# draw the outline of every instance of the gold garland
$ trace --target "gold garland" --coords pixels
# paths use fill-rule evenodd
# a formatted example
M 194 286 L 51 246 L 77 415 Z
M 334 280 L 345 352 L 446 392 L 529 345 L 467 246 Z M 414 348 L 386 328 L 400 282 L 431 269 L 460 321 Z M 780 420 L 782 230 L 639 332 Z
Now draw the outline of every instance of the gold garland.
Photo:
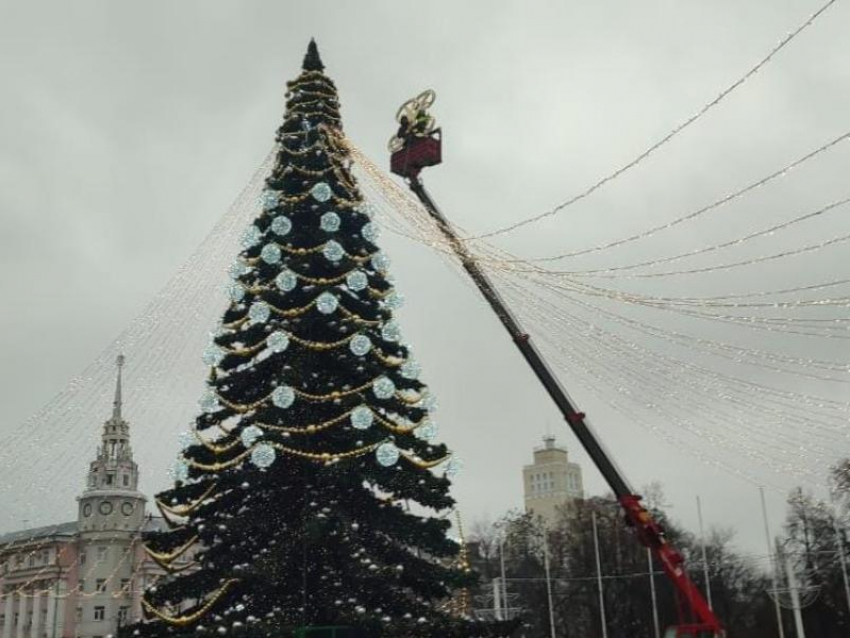
M 421 469 L 430 469 L 443 463 L 453 455 L 450 453 L 439 459 L 432 461 L 425 461 L 408 453 L 403 450 L 399 450 L 402 457 L 412 464 Z
M 318 453 L 307 452 L 286 446 L 276 442 L 263 442 L 286 454 L 324 463 L 360 456 L 376 449 L 381 444 L 372 444 L 351 450 L 347 452 L 335 453 L 326 452 Z M 218 471 L 236 466 L 244 460 L 253 450 L 255 446 L 252 447 L 229 461 L 212 464 L 203 464 L 191 459 L 185 460 L 189 465 L 198 469 L 213 471 Z
M 242 462 L 251 452 L 254 449 L 252 448 L 241 453 L 229 461 L 223 462 L 218 462 L 211 464 L 206 464 L 195 461 L 192 459 L 186 459 L 186 463 L 190 466 L 200 470 L 216 472 L 233 467 Z
M 227 328 L 234 328 L 238 327 L 242 324 L 247 321 L 248 318 L 247 315 L 229 323 L 222 323 L 222 327 Z
M 320 177 L 324 175 L 329 172 L 334 170 L 334 167 L 332 166 L 319 170 L 312 170 L 303 168 L 293 164 L 290 164 L 290 168 L 295 171 L 299 173 L 304 175 L 316 177 Z
M 223 445 L 218 445 L 213 442 L 206 440 L 195 428 L 194 432 L 197 438 L 205 448 L 216 454 L 219 454 L 227 452 L 236 447 L 240 442 L 238 439 Z M 229 434 L 230 434 L 230 431 L 225 431 Z
M 331 93 L 325 93 L 316 91 L 312 91 L 305 89 L 298 89 L 303 95 L 312 96 L 322 97 L 330 99 L 334 99 L 338 100 L 338 95 Z
M 392 287 L 384 291 L 378 290 L 372 287 L 368 287 L 369 294 L 374 298 L 379 299 L 383 299 L 390 295 L 394 290 Z
M 324 351 L 333 349 L 348 344 L 356 335 L 356 333 L 335 342 L 321 342 L 306 340 L 289 333 L 289 338 L 300 345 L 316 351 Z
M 141 601 L 146 610 L 161 620 L 169 624 L 182 627 L 191 624 L 205 615 L 229 589 L 234 583 L 239 582 L 239 579 L 229 579 L 222 586 L 201 608 L 194 613 L 182 616 L 171 616 L 160 611 L 148 602 L 144 596 Z
M 327 100 L 320 99 L 299 101 L 300 96 L 293 96 L 287 100 L 287 108 L 289 108 L 291 113 L 301 113 L 295 109 L 298 107 L 304 107 L 317 104 L 327 105 Z M 330 108 L 339 108 L 339 103 Z
M 317 253 L 323 251 L 327 244 L 330 240 L 316 246 L 308 248 L 298 248 L 275 242 L 278 247 L 285 252 L 295 255 L 308 255 Z M 349 259 L 359 264 L 364 263 L 372 258 L 372 254 L 364 255 L 354 255 L 343 249 L 343 254 Z M 260 261 L 259 257 L 246 259 L 245 261 L 252 265 Z
M 307 112 L 296 112 L 300 115 L 307 117 L 314 117 L 319 116 L 324 117 L 337 122 L 341 121 L 341 117 L 336 115 L 331 114 L 323 111 L 309 111 Z
M 282 150 L 292 155 L 299 156 L 305 155 L 311 152 L 316 150 L 316 148 L 320 146 L 320 141 L 315 142 L 307 146 L 302 149 L 292 149 L 281 141 L 280 145 Z
M 264 301 L 275 314 L 285 317 L 297 317 L 307 313 L 310 310 L 318 303 L 316 298 L 304 306 L 298 308 L 286 309 L 282 309 L 268 302 Z
M 408 426 L 402 426 L 388 420 L 373 410 L 372 411 L 374 416 L 382 426 L 391 431 L 398 434 L 407 434 L 411 433 L 421 426 L 424 423 L 425 419 L 419 421 Z
M 325 351 L 337 348 L 346 345 L 357 335 L 353 334 L 340 340 L 332 342 L 322 342 L 307 340 L 299 337 L 289 332 L 284 331 L 290 340 L 309 349 L 316 351 Z M 266 345 L 267 337 L 256 345 L 246 348 L 229 348 L 225 346 L 220 346 L 224 350 L 230 354 L 245 356 L 253 354 L 261 350 Z
M 158 499 L 155 499 L 157 505 L 161 512 L 165 511 L 175 516 L 184 517 L 196 510 L 213 492 L 216 487 L 216 482 L 212 482 L 200 497 L 190 504 L 181 506 L 171 506 L 167 505 Z
M 317 394 L 312 394 L 293 388 L 296 395 L 311 401 L 320 402 L 331 401 L 364 391 L 372 387 L 380 376 L 371 381 L 353 389 L 345 390 L 336 390 L 323 395 Z
M 311 453 L 289 448 L 278 443 L 271 443 L 273 447 L 285 453 L 315 461 L 324 462 L 331 462 L 364 455 L 375 450 L 381 444 L 372 444 L 341 453 Z
M 343 421 L 351 415 L 354 410 L 354 408 L 341 415 L 333 418 L 321 423 L 298 427 L 290 426 L 283 426 L 259 422 L 253 424 L 270 430 L 283 432 L 291 434 L 311 434 L 323 431 Z
M 382 323 L 383 319 L 373 320 L 368 320 L 363 318 L 339 304 L 338 309 L 341 313 L 345 315 L 347 320 L 348 320 L 365 325 L 369 325 L 373 326 Z
M 382 362 L 385 365 L 392 367 L 397 367 L 402 366 L 405 360 L 401 358 L 393 356 L 388 356 L 384 354 L 379 350 L 373 346 L 372 350 L 371 350 L 378 360 Z
M 143 545 L 145 552 L 160 565 L 167 568 L 171 563 L 182 555 L 197 542 L 199 537 L 196 535 L 188 541 L 171 552 L 165 553 L 160 553 L 150 549 L 147 545 Z
M 228 346 L 218 346 L 227 353 L 231 355 L 244 356 L 250 356 L 262 350 L 265 346 L 266 339 L 265 338 L 260 342 L 254 346 L 239 348 L 232 348 Z

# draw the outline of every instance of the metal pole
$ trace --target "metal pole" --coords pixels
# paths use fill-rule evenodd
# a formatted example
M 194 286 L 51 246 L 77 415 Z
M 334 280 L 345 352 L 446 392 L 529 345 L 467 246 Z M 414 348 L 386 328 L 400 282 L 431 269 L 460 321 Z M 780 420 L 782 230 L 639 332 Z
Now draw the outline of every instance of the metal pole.
M 848 581 L 848 575 L 843 538 L 839 526 L 837 516 L 833 519 L 837 546 L 842 573 L 843 581 L 848 608 L 850 611 L 850 581 Z
M 493 591 L 494 615 L 497 620 L 505 620 L 502 618 L 501 597 L 501 584 L 499 578 L 494 578 L 492 582 L 493 587 Z
M 709 570 L 707 558 L 707 554 L 701 507 L 701 501 L 698 494 L 696 498 L 701 541 L 703 568 L 705 583 L 708 607 L 713 610 L 711 587 L 709 575 Z
M 546 581 L 550 629 L 550 638 L 556 638 L 554 613 L 549 558 L 548 541 L 544 533 L 543 543 L 544 557 L 544 564 Z
M 500 567 L 501 575 L 502 597 L 502 603 L 504 607 L 504 620 L 509 620 L 509 612 L 507 596 L 506 573 L 504 555 L 504 539 L 500 538 Z
M 607 627 L 604 600 L 601 567 L 601 562 L 598 538 L 598 533 L 596 513 L 592 511 L 592 524 L 594 540 L 595 556 L 597 571 L 597 577 L 600 617 L 602 629 L 602 637 L 607 638 Z
M 796 628 L 797 638 L 805 638 L 805 632 L 802 619 L 798 585 L 796 580 L 796 576 L 792 567 L 790 557 L 786 557 L 785 561 L 785 565 L 788 582 L 788 586 L 790 593 L 792 603 L 792 607 Z
M 651 549 L 647 548 L 646 551 L 647 555 L 648 569 L 650 581 L 650 587 L 652 606 L 653 622 L 655 638 L 661 638 L 660 629 L 660 625 L 657 606 L 657 600 L 655 583 L 654 578 L 654 568 Z
M 773 552 L 773 548 L 769 529 L 766 504 L 764 492 L 764 487 L 759 488 L 767 548 L 771 566 L 771 579 L 774 592 L 778 592 L 778 587 L 777 574 L 779 567 L 776 563 Z M 781 609 L 777 594 L 773 597 L 779 638 L 784 638 L 784 632 Z

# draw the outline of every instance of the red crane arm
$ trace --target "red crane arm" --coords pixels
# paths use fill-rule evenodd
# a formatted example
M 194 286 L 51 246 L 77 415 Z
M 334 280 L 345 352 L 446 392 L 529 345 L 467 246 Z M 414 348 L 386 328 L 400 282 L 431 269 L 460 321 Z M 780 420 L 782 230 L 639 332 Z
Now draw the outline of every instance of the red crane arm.
M 694 632 L 682 635 L 702 636 L 710 633 L 719 636 L 724 635 L 721 624 L 684 568 L 684 558 L 667 540 L 660 524 L 654 520 L 612 459 L 587 421 L 584 413 L 580 412 L 546 362 L 489 280 L 429 195 L 418 177 L 422 168 L 441 163 L 440 137 L 409 139 L 402 149 L 393 154 L 391 165 L 393 172 L 406 178 L 410 188 L 423 204 L 449 242 L 464 268 L 478 287 L 523 356 L 616 496 L 624 511 L 627 524 L 633 528 L 640 542 L 650 549 L 661 563 L 666 574 L 678 592 L 680 605 L 685 605 L 699 623 L 686 628 Z

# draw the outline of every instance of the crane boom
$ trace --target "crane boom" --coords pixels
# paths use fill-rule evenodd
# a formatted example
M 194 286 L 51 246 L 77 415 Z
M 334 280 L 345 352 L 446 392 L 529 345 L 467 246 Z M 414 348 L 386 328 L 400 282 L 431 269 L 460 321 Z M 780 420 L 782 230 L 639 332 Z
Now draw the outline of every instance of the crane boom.
M 441 133 L 439 129 L 433 130 L 433 122 L 430 129 L 418 132 L 409 125 L 406 134 L 400 133 L 391 143 L 393 172 L 404 177 L 411 189 L 435 221 L 464 268 L 497 316 L 518 349 L 615 495 L 624 512 L 626 524 L 633 528 L 640 542 L 650 549 L 675 587 L 680 606 L 685 606 L 696 620 L 695 624 L 677 626 L 674 635 L 712 638 L 724 636 L 721 623 L 685 570 L 683 555 L 667 541 L 662 526 L 652 517 L 617 466 L 588 422 L 585 414 L 579 410 L 521 325 L 425 188 L 419 176 L 422 168 L 441 163 Z M 409 121 L 417 117 L 416 108 L 422 111 L 433 102 L 433 92 L 425 92 L 401 108 L 410 106 Z M 401 120 L 403 130 L 407 122 Z
M 613 492 L 624 511 L 627 524 L 634 529 L 638 538 L 659 559 L 666 574 L 673 583 L 681 601 L 691 610 L 704 628 L 719 635 L 722 630 L 720 623 L 700 591 L 689 577 L 684 567 L 684 557 L 667 540 L 660 524 L 654 520 L 604 447 L 588 422 L 585 414 L 579 410 L 532 341 L 501 297 L 486 274 L 482 270 L 430 196 L 417 174 L 407 178 L 409 187 L 429 212 L 459 258 L 463 267 L 472 279 L 511 337 L 516 346 L 558 408 L 571 429 Z

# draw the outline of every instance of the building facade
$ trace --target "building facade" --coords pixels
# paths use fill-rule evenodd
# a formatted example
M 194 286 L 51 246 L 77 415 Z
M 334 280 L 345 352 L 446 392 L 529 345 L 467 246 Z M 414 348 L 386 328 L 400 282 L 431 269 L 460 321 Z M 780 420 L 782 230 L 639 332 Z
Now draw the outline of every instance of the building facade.
M 554 526 L 564 509 L 577 499 L 584 497 L 581 467 L 577 464 L 569 461 L 566 448 L 558 446 L 554 436 L 548 435 L 543 438 L 544 445 L 534 449 L 533 463 L 523 467 L 524 501 L 526 512 L 541 517 L 546 525 Z
M 90 464 L 85 487 L 78 497 L 77 520 L 0 536 L 0 638 L 105 638 L 115 634 L 120 626 L 142 617 L 141 592 L 164 571 L 146 554 L 141 541 L 141 533 L 162 527 L 162 520 L 146 513 L 146 498 L 138 489 L 139 470 L 133 459 L 128 422 L 122 416 L 122 367 L 125 359 L 119 357 L 114 403 L 111 417 L 105 422 L 96 457 Z

